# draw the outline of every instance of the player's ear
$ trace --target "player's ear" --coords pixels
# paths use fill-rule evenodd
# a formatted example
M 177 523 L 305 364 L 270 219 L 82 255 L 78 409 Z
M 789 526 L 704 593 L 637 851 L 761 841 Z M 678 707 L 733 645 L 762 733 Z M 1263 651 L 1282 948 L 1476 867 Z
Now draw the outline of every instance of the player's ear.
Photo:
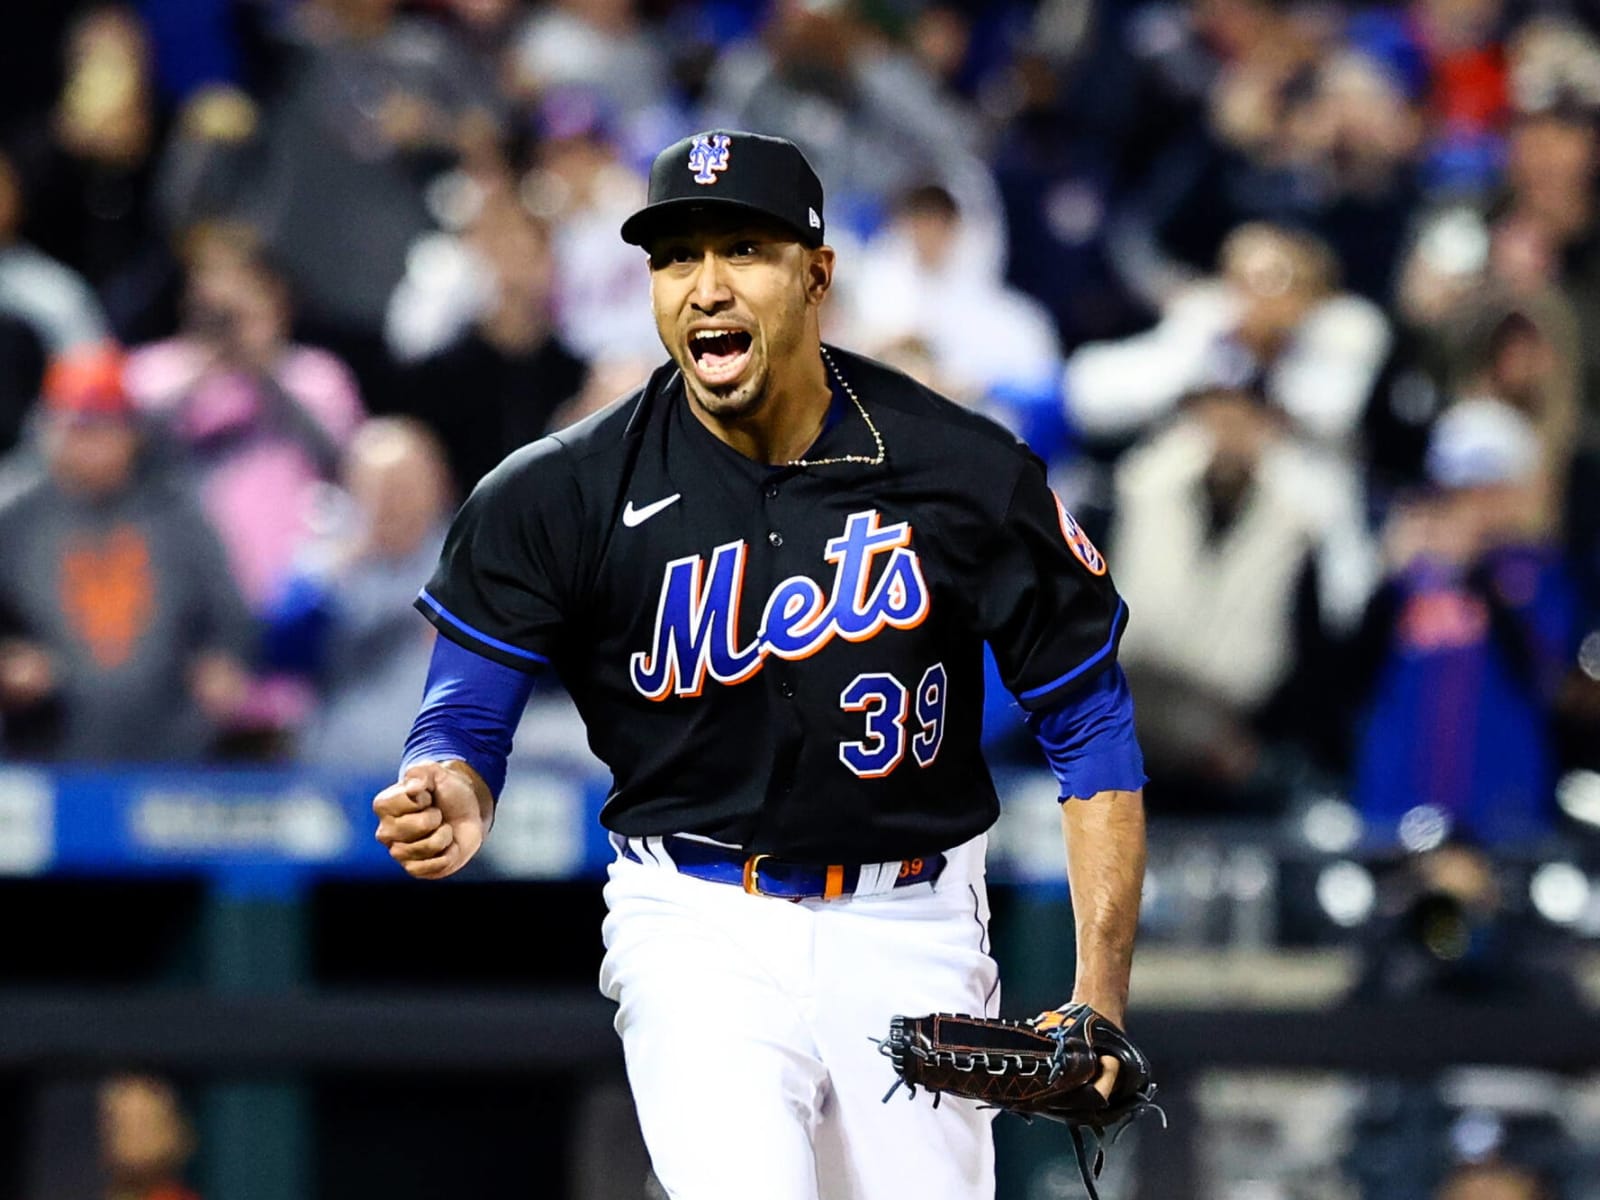
M 830 289 L 834 267 L 835 257 L 833 248 L 827 245 L 807 250 L 807 260 L 805 270 L 805 280 L 807 294 L 812 303 L 820 303 Z

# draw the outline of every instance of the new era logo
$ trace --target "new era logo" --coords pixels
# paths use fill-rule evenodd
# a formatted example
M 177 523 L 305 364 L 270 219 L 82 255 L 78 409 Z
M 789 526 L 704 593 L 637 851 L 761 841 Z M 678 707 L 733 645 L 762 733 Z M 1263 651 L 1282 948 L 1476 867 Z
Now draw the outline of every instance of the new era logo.
M 702 186 L 717 183 L 717 173 L 727 170 L 730 154 L 730 139 L 726 134 L 698 135 L 692 139 L 687 165 L 694 173 L 693 179 Z
M 808 208 L 808 220 L 811 228 L 818 229 L 822 228 L 822 221 L 819 215 L 814 208 Z

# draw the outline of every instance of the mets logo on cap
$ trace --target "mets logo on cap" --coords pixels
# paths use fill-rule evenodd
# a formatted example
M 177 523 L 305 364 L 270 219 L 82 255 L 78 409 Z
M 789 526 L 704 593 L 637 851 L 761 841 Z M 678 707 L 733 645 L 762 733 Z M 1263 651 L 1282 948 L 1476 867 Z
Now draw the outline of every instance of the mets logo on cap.
M 702 186 L 717 183 L 717 173 L 727 170 L 730 156 L 730 137 L 724 134 L 703 134 L 692 137 L 687 166 L 694 172 L 694 180 Z

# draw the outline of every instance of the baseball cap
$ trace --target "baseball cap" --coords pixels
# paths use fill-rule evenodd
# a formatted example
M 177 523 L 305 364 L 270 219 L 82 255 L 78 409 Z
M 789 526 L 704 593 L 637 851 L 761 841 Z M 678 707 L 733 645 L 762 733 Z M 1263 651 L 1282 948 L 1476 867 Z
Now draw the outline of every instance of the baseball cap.
M 621 227 L 622 239 L 637 246 L 667 229 L 686 225 L 697 213 L 724 211 L 774 219 L 793 230 L 801 242 L 814 248 L 824 243 L 823 192 L 820 180 L 799 148 L 788 140 L 772 136 L 732 130 L 712 130 L 687 137 L 658 153 L 651 168 L 646 206 L 629 217 Z
M 64 352 L 51 361 L 45 373 L 41 395 L 49 412 L 75 417 L 111 419 L 130 419 L 134 414 L 134 407 L 124 381 L 125 354 L 109 343 L 75 348 Z
M 1444 410 L 1431 431 L 1425 461 L 1427 476 L 1435 486 L 1454 489 L 1520 482 L 1530 478 L 1537 467 L 1541 453 L 1539 435 L 1531 422 L 1521 411 L 1497 399 L 1480 397 L 1464 399 Z

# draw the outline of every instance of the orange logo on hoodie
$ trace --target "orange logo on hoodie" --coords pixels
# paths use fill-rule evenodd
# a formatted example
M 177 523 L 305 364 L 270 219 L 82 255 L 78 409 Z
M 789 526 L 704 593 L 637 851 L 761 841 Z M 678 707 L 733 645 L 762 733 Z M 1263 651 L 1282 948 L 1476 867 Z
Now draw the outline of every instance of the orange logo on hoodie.
M 97 666 L 111 671 L 126 663 L 140 637 L 148 629 L 154 610 L 154 589 L 148 545 L 141 531 L 130 525 L 119 526 L 102 538 L 85 535 L 76 536 L 69 543 L 62 560 L 60 580 L 62 608 L 74 632 L 86 643 Z

